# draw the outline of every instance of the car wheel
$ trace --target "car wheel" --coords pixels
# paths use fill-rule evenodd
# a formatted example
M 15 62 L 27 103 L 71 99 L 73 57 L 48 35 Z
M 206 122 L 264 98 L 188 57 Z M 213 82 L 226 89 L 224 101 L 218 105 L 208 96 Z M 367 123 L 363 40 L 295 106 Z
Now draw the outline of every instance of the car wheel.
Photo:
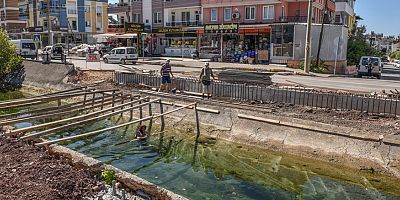
M 126 63 L 127 62 L 123 59 L 122 58 L 121 62 L 124 66 Z
M 359 74 L 357 74 L 357 78 L 361 78 L 363 77 Z
M 132 62 L 133 65 L 136 65 L 136 62 Z
M 109 62 L 107 58 L 105 58 L 104 61 L 104 63 L 108 64 Z
M 381 75 L 377 75 L 377 79 L 381 79 Z

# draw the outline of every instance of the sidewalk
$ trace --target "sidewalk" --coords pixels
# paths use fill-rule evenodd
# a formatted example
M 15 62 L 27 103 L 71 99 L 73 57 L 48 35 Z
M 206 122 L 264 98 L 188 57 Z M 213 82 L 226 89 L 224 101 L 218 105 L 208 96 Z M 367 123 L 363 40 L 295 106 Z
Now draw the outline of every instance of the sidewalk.
M 298 69 L 294 69 L 286 67 L 286 65 L 272 64 L 269 65 L 253 64 L 229 63 L 219 62 L 210 62 L 210 67 L 218 70 L 233 69 L 251 71 L 262 71 L 277 72 L 291 74 L 305 75 L 309 76 L 302 71 L 304 70 Z M 138 63 L 154 65 L 161 65 L 168 59 L 170 60 L 171 64 L 175 67 L 196 68 L 200 69 L 204 66 L 204 62 L 209 62 L 209 59 L 205 59 L 195 60 L 188 58 L 164 57 L 152 57 L 150 58 L 139 58 Z M 328 75 L 310 73 L 311 75 L 316 76 L 320 76 L 327 77 Z

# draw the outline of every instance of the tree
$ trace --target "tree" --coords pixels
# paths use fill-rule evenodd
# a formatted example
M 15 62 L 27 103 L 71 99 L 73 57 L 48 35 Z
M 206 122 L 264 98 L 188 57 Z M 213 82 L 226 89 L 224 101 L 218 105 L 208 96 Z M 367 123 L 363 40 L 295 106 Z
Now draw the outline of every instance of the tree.
M 24 78 L 24 70 L 22 64 L 22 58 L 16 54 L 16 48 L 14 44 L 10 40 L 8 36 L 6 31 L 0 28 L 0 91 L 4 92 L 5 91 L 18 89 L 22 86 L 22 82 Z
M 366 31 L 366 27 L 365 26 L 361 26 L 354 29 L 352 34 L 349 37 L 348 44 L 347 57 L 349 66 L 350 65 L 354 65 L 358 64 L 361 57 L 364 56 L 376 56 L 381 57 L 383 53 L 377 50 L 370 46 L 371 45 L 367 42 L 368 40 L 367 36 L 365 35 Z

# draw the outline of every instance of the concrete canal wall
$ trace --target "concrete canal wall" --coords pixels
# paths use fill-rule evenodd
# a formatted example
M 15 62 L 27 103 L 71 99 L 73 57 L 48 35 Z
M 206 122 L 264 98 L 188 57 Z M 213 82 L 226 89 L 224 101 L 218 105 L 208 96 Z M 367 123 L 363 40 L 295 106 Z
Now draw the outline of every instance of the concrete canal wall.
M 383 135 L 379 133 L 361 131 L 356 128 L 332 125 L 328 124 L 295 118 L 279 116 L 269 113 L 268 110 L 257 110 L 241 109 L 235 106 L 223 105 L 209 101 L 203 101 L 199 100 L 199 107 L 213 112 L 208 112 L 200 111 L 201 134 L 238 143 L 249 145 L 254 145 L 259 147 L 305 157 L 311 158 L 362 170 L 374 171 L 393 176 L 400 177 L 400 138 L 395 135 Z M 193 134 L 195 122 L 194 113 L 193 109 L 188 109 L 171 114 L 169 120 L 165 125 L 182 130 L 187 130 Z M 183 105 L 187 104 L 191 101 L 164 99 L 179 105 Z M 177 107 L 165 104 L 163 109 L 167 111 Z M 156 112 L 159 111 L 155 105 Z

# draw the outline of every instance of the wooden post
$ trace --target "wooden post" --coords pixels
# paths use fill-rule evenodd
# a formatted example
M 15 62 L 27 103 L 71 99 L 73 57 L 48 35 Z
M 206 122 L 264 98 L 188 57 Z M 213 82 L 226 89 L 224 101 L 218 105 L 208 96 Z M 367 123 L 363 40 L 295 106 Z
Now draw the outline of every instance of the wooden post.
M 143 110 L 141 106 L 139 109 L 139 118 L 142 119 L 143 117 Z M 139 101 L 139 105 L 140 104 L 143 102 Z M 140 125 L 142 125 L 142 122 L 140 122 Z
M 134 119 L 133 118 L 133 111 L 131 108 L 130 113 L 130 120 Z M 131 96 L 131 101 L 132 103 L 133 99 Z M 133 104 L 131 104 L 131 107 L 133 107 Z
M 94 105 L 95 97 L 96 94 L 94 92 L 92 95 L 92 107 Z
M 85 92 L 84 97 L 83 107 L 85 107 L 87 98 L 87 94 Z
M 196 132 L 197 130 L 196 135 L 196 141 L 197 139 L 200 135 L 200 128 L 199 117 L 197 108 L 197 104 L 198 103 L 194 104 L 194 108 L 196 121 Z
M 102 93 L 102 97 L 101 106 L 101 110 L 103 110 L 104 106 L 104 93 Z
M 121 104 L 124 104 L 124 99 L 122 99 L 121 102 Z M 122 106 L 121 109 L 122 110 L 126 107 L 124 106 Z M 123 114 L 123 113 L 121 113 L 120 115 L 122 118 Z M 131 96 L 130 94 L 129 96 Z M 140 103 L 139 102 L 139 104 L 140 104 Z
M 148 134 L 150 135 L 152 127 L 153 119 L 151 119 L 149 120 L 148 129 Z M 148 115 L 151 116 L 153 115 L 152 110 L 152 104 L 150 103 L 148 107 L 148 113 L 149 111 Z
M 165 122 L 163 114 L 164 112 L 163 104 L 161 100 L 158 102 L 160 103 L 160 107 L 161 121 L 161 130 L 159 131 L 164 131 L 165 126 Z
M 61 106 L 61 99 L 59 99 L 57 100 L 58 104 L 57 108 L 60 108 Z
M 112 107 L 116 106 L 115 105 L 115 93 L 113 90 L 112 97 Z M 111 111 L 114 112 L 114 110 Z

